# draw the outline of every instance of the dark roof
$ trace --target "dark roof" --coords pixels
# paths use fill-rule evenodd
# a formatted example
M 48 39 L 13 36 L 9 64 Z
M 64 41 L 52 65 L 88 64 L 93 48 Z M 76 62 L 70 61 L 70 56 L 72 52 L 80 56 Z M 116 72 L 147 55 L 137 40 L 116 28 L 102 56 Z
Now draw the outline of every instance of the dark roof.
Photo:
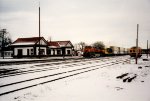
M 51 46 L 60 47 L 58 43 L 59 42 L 56 42 L 52 41 L 54 42 L 51 41 L 47 43 L 49 44 L 47 45 Z
M 52 41 L 48 42 L 48 45 L 51 46 L 59 47 L 63 47 L 67 46 L 68 43 L 70 43 L 72 47 L 73 46 L 72 43 L 69 41 Z
M 34 42 L 35 43 L 39 41 L 39 37 L 31 37 L 29 38 L 19 38 L 15 41 L 13 43 L 28 42 Z M 40 41 L 42 38 L 44 37 L 40 37 Z

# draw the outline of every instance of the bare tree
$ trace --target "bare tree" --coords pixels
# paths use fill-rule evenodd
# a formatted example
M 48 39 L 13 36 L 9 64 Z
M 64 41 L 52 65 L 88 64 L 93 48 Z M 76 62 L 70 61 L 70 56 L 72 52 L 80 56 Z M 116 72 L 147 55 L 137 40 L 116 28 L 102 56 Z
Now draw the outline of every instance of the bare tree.
M 79 50 L 78 46 L 79 46 L 77 43 L 73 45 L 75 50 Z
M 9 33 L 5 30 L 7 29 L 0 29 L 0 53 L 4 60 L 4 52 L 7 48 L 12 42 L 11 37 L 10 39 Z
M 12 42 L 9 32 L 5 31 L 6 32 L 3 32 L 3 28 L 0 32 L 0 45 L 4 47 L 6 47 L 6 46 L 11 44 Z
M 79 44 L 80 50 L 83 50 L 86 45 L 86 43 L 84 42 L 80 42 Z
M 94 43 L 93 44 L 92 46 L 98 49 L 105 49 L 105 46 L 103 42 L 102 41 L 98 41 Z

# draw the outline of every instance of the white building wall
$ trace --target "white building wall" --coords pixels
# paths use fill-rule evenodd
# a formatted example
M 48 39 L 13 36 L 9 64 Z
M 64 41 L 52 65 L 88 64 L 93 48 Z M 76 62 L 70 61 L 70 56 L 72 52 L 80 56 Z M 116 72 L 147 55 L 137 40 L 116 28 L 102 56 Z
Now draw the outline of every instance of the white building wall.
M 55 49 L 51 49 L 50 51 L 52 56 L 53 54 L 54 56 L 55 50 Z
M 51 49 L 51 55 L 58 55 L 62 55 L 62 50 L 60 49 Z M 60 50 L 60 54 L 57 53 L 57 50 Z M 54 53 L 55 51 L 55 54 Z
M 57 49 L 55 49 L 55 55 L 57 55 Z
M 40 43 L 40 45 L 46 45 L 46 44 L 41 38 Z M 39 42 L 37 43 L 38 45 L 39 43 Z
M 70 47 L 71 47 L 71 44 L 69 43 L 65 46 Z
M 50 51 L 52 56 L 54 53 L 52 48 Z
M 70 48 L 66 48 L 65 54 L 68 55 L 67 50 L 70 50 L 70 54 L 72 54 L 72 49 Z
M 46 47 L 40 47 L 40 48 L 40 49 L 44 49 L 44 55 L 47 55 Z M 39 50 L 38 52 L 39 48 L 39 47 L 37 47 L 36 48 L 36 55 L 40 54 L 39 53 Z
M 29 49 L 29 50 L 34 48 L 32 47 L 19 47 L 21 48 L 17 47 L 19 48 L 14 48 L 14 54 L 15 56 L 18 55 L 18 49 L 22 49 L 22 55 L 27 55 L 27 49 Z

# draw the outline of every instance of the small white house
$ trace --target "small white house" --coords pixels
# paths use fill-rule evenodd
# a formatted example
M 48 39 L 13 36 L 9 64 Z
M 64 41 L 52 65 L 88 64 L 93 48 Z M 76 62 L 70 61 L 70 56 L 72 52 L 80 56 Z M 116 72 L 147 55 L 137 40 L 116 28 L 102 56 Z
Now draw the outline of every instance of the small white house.
M 48 55 L 51 56 L 72 56 L 73 52 L 73 48 L 74 48 L 71 42 L 69 41 L 52 41 L 48 42 Z
M 47 54 L 47 41 L 42 37 L 38 38 L 40 37 L 32 37 L 28 38 L 19 38 L 11 44 L 11 46 L 13 49 L 13 57 L 19 57 L 17 58 L 26 57 L 36 57 L 40 55 L 41 56 L 46 56 Z M 40 41 L 40 45 L 39 43 Z

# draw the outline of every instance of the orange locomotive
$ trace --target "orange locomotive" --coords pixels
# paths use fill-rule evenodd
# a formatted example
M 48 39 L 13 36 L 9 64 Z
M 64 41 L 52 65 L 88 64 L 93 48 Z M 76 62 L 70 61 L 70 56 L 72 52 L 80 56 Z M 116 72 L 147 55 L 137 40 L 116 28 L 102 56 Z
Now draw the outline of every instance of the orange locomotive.
M 83 51 L 83 56 L 86 57 L 98 57 L 106 55 L 105 54 L 105 50 L 101 49 L 98 49 L 91 46 L 86 46 Z
M 140 57 L 142 56 L 142 49 L 140 47 L 136 48 L 137 47 L 131 47 L 130 50 L 130 56 L 132 57 L 136 57 L 136 53 L 137 51 L 137 56 Z

